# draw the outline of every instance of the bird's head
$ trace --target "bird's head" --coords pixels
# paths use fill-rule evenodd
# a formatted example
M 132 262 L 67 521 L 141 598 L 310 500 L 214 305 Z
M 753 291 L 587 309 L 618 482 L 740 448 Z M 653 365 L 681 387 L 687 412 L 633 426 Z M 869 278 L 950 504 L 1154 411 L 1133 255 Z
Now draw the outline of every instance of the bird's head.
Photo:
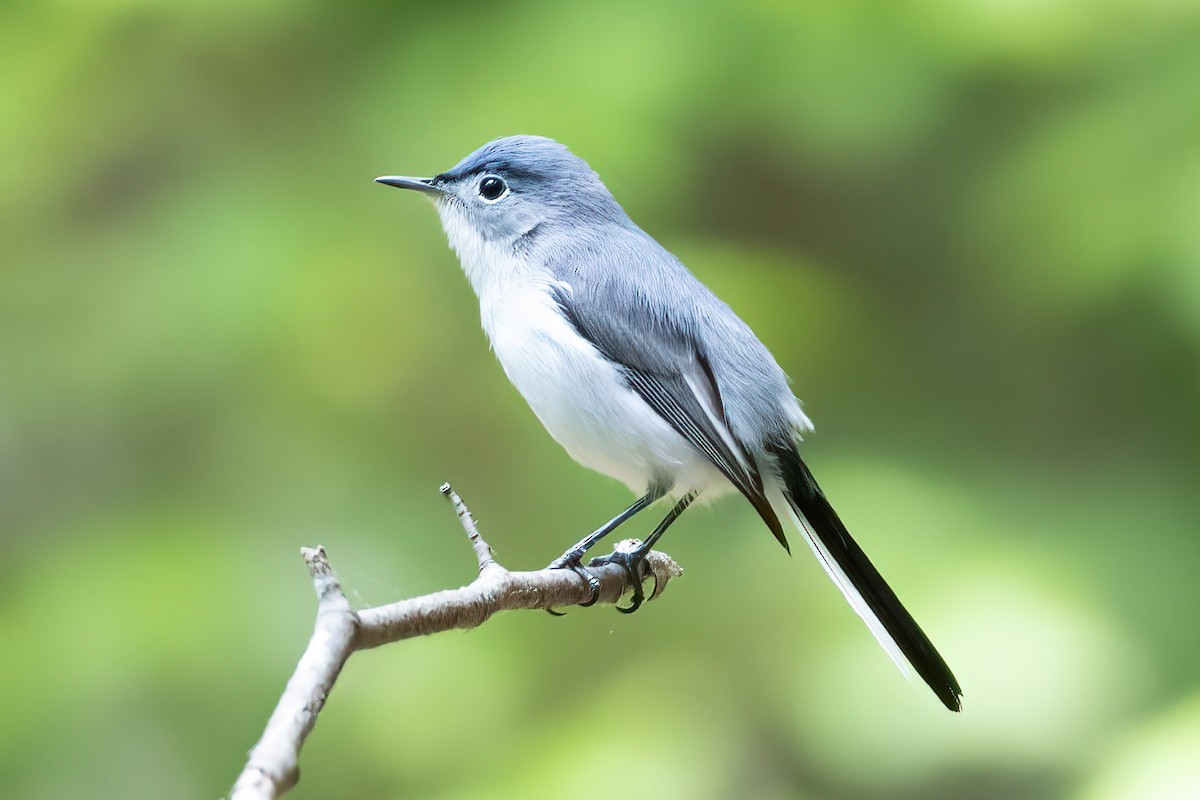
M 513 244 L 536 230 L 538 235 L 577 226 L 592 230 L 607 222 L 620 222 L 626 216 L 595 172 L 583 160 L 552 139 L 523 135 L 497 138 L 467 156 L 454 167 L 431 178 L 386 176 L 375 179 L 379 183 L 426 193 L 434 202 L 453 246 L 459 251 L 477 244 Z

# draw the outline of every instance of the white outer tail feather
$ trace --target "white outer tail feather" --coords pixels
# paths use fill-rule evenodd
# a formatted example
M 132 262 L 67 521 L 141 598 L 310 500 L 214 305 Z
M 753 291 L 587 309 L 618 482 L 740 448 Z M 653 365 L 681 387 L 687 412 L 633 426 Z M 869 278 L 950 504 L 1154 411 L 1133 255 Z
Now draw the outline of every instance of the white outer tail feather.
M 798 514 L 781 490 L 777 488 L 770 492 L 769 501 L 780 518 L 788 518 L 803 535 L 808 544 L 830 578 L 839 589 L 849 604 L 865 623 L 873 635 L 905 677 L 911 680 L 911 670 L 907 659 L 896 642 L 822 542 L 814 535 L 807 520 Z

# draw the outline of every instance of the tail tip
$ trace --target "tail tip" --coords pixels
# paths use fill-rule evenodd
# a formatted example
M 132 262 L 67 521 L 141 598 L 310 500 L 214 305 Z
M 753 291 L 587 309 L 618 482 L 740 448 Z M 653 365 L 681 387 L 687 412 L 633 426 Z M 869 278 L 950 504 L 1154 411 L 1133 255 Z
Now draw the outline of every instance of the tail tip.
M 948 710 L 955 713 L 962 713 L 962 690 L 955 684 L 940 691 L 934 690 L 939 698 Z

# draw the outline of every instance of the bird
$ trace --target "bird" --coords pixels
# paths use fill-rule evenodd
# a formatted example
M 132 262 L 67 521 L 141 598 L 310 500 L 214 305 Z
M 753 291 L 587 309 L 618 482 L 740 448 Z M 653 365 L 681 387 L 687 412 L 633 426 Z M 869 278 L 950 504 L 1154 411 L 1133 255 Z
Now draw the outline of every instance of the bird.
M 834 583 L 904 675 L 911 666 L 949 710 L 960 711 L 962 691 L 950 668 L 848 531 L 800 455 L 799 442 L 813 429 L 779 364 L 746 323 L 649 234 L 632 221 L 590 165 L 559 142 L 542 136 L 520 135 L 493 139 L 435 177 L 382 176 L 377 183 L 422 193 L 433 201 L 447 238 L 479 300 L 481 324 L 506 375 L 546 429 L 576 462 L 626 484 L 639 499 L 567 550 L 549 567 L 574 570 L 597 592 L 596 579 L 580 566 L 585 552 L 627 520 L 665 497 L 675 501 L 668 514 L 639 545 L 589 563 L 616 562 L 629 573 L 634 589 L 629 612 L 642 603 L 640 564 L 668 527 L 702 494 L 707 500 L 735 490 L 747 500 L 780 544 L 790 553 L 785 527 L 798 531 Z

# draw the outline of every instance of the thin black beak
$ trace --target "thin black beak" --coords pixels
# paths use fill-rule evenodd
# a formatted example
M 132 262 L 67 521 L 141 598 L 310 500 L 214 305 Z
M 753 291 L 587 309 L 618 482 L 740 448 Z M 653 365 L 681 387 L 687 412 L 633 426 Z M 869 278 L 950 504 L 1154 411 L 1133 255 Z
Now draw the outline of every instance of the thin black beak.
M 434 179 L 430 178 L 419 178 L 400 176 L 383 176 L 375 179 L 376 182 L 390 186 L 399 188 L 415 190 L 428 193 L 440 194 L 441 190 L 434 184 Z

